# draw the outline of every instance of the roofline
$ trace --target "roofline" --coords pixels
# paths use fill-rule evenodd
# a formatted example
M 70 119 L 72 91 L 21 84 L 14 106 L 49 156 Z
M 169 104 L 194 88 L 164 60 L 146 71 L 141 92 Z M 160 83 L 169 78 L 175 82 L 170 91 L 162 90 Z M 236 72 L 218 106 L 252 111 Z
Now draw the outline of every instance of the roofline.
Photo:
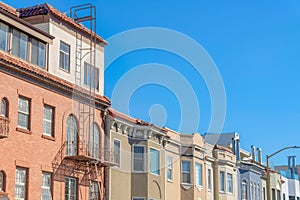
M 45 32 L 29 23 L 24 20 L 23 19 L 16 16 L 0 8 L 0 13 L 5 15 L 10 18 L 22 24 L 23 25 L 27 26 L 28 28 L 32 29 L 37 32 L 44 35 L 45 36 L 52 40 L 52 39 L 56 38 L 55 37 Z

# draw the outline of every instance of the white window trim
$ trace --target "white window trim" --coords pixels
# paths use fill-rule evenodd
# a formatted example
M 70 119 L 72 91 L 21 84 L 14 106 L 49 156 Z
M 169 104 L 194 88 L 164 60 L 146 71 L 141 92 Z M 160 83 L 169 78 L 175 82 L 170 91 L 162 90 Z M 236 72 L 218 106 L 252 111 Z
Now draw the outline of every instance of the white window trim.
M 160 150 L 156 148 L 152 147 L 149 147 L 149 171 L 151 175 L 160 176 L 161 172 L 160 166 L 161 162 L 160 160 L 161 156 Z M 151 149 L 156 150 L 158 153 L 158 166 L 159 170 L 158 168 L 158 174 L 152 173 L 151 170 L 150 166 L 151 158 L 150 160 L 151 152 L 150 153 Z
M 19 96 L 18 99 L 18 107 L 19 105 L 19 101 L 20 99 L 28 101 L 28 112 L 23 111 L 19 110 L 19 107 L 18 109 L 18 113 L 20 113 L 26 115 L 28 118 L 27 127 L 24 127 L 18 124 L 19 118 L 18 119 L 17 123 L 17 127 L 28 130 L 30 129 L 30 119 L 31 121 L 30 116 L 31 118 L 30 114 L 31 104 L 31 99 L 27 98 L 28 97 Z
M 69 45 L 69 44 L 65 42 L 60 40 L 59 47 L 59 69 L 68 73 L 70 73 L 71 69 L 70 70 L 71 66 L 70 62 L 71 60 L 70 56 L 71 54 L 71 45 Z M 64 68 L 63 69 L 60 65 L 60 52 L 61 52 L 69 56 L 69 64 L 68 68 L 69 68 L 68 70 Z M 64 52 L 66 51 L 61 50 L 61 43 L 63 43 L 63 44 L 68 46 L 69 48 L 69 52 Z
M 117 168 L 121 168 L 121 140 L 116 138 L 113 138 L 113 145 L 115 141 L 119 141 L 120 146 L 119 157 L 119 163 L 120 161 L 119 166 L 117 165 L 113 167 Z
M 132 172 L 137 173 L 145 173 L 147 170 L 146 153 L 146 146 L 144 145 L 137 144 L 133 144 L 132 149 L 133 147 L 132 152 Z M 135 146 L 139 147 L 143 147 L 144 149 L 144 153 L 143 157 L 144 161 L 144 170 L 134 170 L 134 147 L 137 147 Z
M 46 122 L 50 122 L 51 124 L 51 133 L 49 134 L 44 132 L 44 127 L 43 128 L 43 135 L 50 136 L 50 137 L 54 137 L 54 125 L 53 127 L 54 119 L 54 107 L 50 106 L 51 105 L 44 104 L 43 110 L 45 113 L 45 107 L 50 108 L 52 111 L 51 115 L 52 114 L 51 118 L 52 118 L 51 120 L 45 119 L 43 115 L 43 122 L 46 121 Z M 44 126 L 44 124 L 42 125 Z

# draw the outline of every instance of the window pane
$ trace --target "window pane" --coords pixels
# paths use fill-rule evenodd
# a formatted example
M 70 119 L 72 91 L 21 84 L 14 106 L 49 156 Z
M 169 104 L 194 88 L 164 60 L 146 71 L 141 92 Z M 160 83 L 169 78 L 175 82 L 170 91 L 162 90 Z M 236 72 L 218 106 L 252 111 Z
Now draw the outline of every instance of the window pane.
M 211 169 L 208 169 L 208 189 L 210 189 L 211 191 L 212 187 L 212 176 Z
M 7 101 L 4 99 L 2 99 L 1 104 L 1 116 L 9 117 L 7 115 Z
M 20 48 L 19 57 L 25 60 L 27 59 L 27 55 L 28 41 L 28 36 L 22 33 L 21 32 L 20 44 Z
M 21 200 L 25 199 L 26 191 L 25 192 L 26 187 L 27 175 L 26 169 L 21 168 L 17 168 L 16 171 L 15 189 L 15 199 Z
M 134 156 L 133 154 L 134 160 L 134 167 L 133 165 L 134 171 L 144 171 L 144 147 L 142 146 L 134 146 Z
M 2 23 L 0 23 L 0 49 L 5 50 L 3 51 L 7 51 L 8 45 L 8 30 L 9 30 L 8 26 Z
M 173 158 L 172 157 L 168 157 L 168 162 L 167 160 L 168 164 L 168 175 L 167 173 L 168 177 L 168 180 L 172 180 L 172 176 L 173 162 Z
M 53 136 L 53 108 L 49 106 L 46 106 L 45 104 L 44 109 L 44 120 L 43 133 L 50 136 Z
M 69 115 L 67 121 L 67 146 L 66 153 L 68 156 L 72 156 L 77 155 L 77 124 L 74 116 L 73 115 Z
M 38 45 L 39 45 L 37 40 L 36 39 L 32 39 L 31 48 L 32 46 L 31 51 L 31 61 L 32 63 L 37 65 L 38 63 Z
M 158 151 L 154 149 L 150 148 L 150 172 L 154 174 L 159 175 L 160 171 L 159 173 L 159 151 Z
M 69 62 L 70 50 L 70 46 L 62 42 L 60 42 L 60 68 L 65 70 L 69 71 Z
M 42 67 L 43 68 L 45 68 L 45 64 L 46 52 L 46 45 L 44 43 L 40 42 L 39 41 L 39 46 L 38 59 L 39 57 L 38 61 L 38 65 Z
M 196 175 L 196 185 L 202 185 L 202 165 L 197 163 L 196 162 L 195 168 L 196 166 L 196 173 L 195 171 Z
M 191 183 L 190 170 L 190 161 L 182 161 L 182 182 L 185 183 Z
M 92 86 L 90 87 L 97 89 L 98 91 L 99 87 L 99 69 L 92 66 L 86 63 L 85 62 L 84 69 L 84 84 L 87 86 Z
M 4 174 L 1 170 L 0 173 L 0 191 L 4 191 Z
M 65 180 L 65 200 L 71 200 L 76 199 L 77 191 L 77 183 L 76 179 L 68 177 L 66 177 Z
M 18 126 L 28 129 L 29 127 L 29 100 L 21 97 L 18 100 Z
M 114 163 L 118 164 L 119 166 L 120 164 L 120 141 L 116 140 L 114 140 Z
M 225 192 L 225 172 L 221 171 L 220 172 L 220 191 Z
M 233 191 L 232 178 L 232 174 L 227 173 L 227 191 L 230 193 L 234 192 Z
M 43 173 L 42 176 L 42 200 L 52 200 L 51 188 L 52 182 L 51 174 L 49 173 Z

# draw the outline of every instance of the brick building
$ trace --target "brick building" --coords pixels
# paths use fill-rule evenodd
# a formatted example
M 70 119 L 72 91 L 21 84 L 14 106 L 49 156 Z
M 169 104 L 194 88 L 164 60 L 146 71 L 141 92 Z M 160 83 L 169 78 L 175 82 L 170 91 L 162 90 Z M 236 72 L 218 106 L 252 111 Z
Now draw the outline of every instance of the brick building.
M 106 183 L 105 174 L 110 165 L 110 148 L 105 139 L 106 130 L 105 123 L 107 109 L 110 105 L 110 100 L 103 96 L 103 60 L 105 41 L 93 32 L 93 26 L 89 29 L 78 23 L 81 20 L 87 20 L 79 17 L 72 19 L 63 14 L 48 4 L 44 4 L 17 10 L 1 2 L 0 7 L 0 91 L 1 107 L 0 130 L 0 198 L 20 199 L 104 199 Z M 78 7 L 84 10 L 90 9 L 94 11 L 94 6 Z M 88 20 L 94 20 L 93 15 Z M 77 8 L 73 10 L 75 14 Z

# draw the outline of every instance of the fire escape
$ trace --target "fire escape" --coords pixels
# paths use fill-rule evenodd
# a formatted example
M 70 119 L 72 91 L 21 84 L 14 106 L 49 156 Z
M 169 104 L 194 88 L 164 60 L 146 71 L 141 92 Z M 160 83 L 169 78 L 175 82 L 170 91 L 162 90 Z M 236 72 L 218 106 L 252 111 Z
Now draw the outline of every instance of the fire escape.
M 95 111 L 96 107 L 95 102 L 95 96 L 96 88 L 98 83 L 99 75 L 96 71 L 96 45 L 97 41 L 96 34 L 96 8 L 90 4 L 86 4 L 70 8 L 70 16 L 76 23 L 81 24 L 88 28 L 90 32 L 89 34 L 84 34 L 80 31 L 76 31 L 76 45 L 75 76 L 75 86 L 73 90 L 73 111 L 77 117 L 78 126 L 76 131 L 77 133 L 77 137 L 66 141 L 61 147 L 52 164 L 55 171 L 56 179 L 62 181 L 65 174 L 83 177 L 79 181 L 81 185 L 89 186 L 89 199 L 103 200 L 105 191 L 104 185 L 105 175 L 105 168 L 113 165 L 112 158 L 113 158 L 111 149 L 105 147 L 101 144 L 100 137 L 101 137 L 100 132 L 94 124 L 95 120 Z M 83 76 L 85 72 L 87 76 Z
M 8 136 L 9 130 L 9 121 L 10 123 L 9 119 L 3 116 L 0 116 L 0 139 L 5 138 L 9 137 Z

